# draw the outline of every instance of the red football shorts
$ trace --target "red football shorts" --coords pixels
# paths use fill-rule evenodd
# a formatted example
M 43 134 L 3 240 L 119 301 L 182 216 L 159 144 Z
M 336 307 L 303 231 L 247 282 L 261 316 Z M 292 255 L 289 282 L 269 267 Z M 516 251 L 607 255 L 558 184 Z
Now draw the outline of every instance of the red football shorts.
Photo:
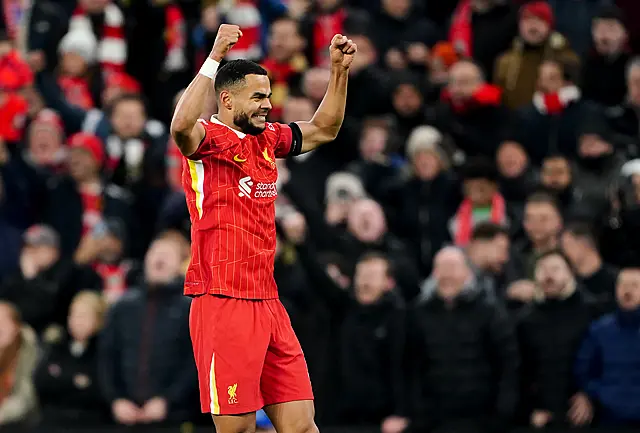
M 314 399 L 305 359 L 299 342 L 293 330 L 286 310 L 278 299 L 260 300 L 250 300 L 208 295 L 193 298 L 190 314 L 190 331 L 198 374 L 202 412 L 217 415 L 230 415 L 254 412 L 268 405 L 293 401 Z

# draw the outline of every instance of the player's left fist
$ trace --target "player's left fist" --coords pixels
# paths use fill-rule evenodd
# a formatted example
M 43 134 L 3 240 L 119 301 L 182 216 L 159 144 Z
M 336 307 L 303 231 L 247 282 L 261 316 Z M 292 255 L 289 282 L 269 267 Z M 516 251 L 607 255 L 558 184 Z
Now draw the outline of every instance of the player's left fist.
M 349 68 L 357 51 L 357 45 L 352 40 L 341 34 L 336 34 L 332 39 L 330 46 L 330 53 L 332 65 L 337 66 L 341 66 L 345 68 Z

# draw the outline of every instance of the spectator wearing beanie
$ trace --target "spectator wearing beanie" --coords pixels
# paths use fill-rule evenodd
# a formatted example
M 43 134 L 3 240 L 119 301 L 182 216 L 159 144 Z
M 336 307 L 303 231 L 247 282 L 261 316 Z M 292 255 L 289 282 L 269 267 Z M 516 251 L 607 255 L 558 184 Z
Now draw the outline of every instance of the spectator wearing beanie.
M 91 86 L 89 80 L 89 68 L 96 62 L 97 39 L 93 33 L 82 29 L 77 29 L 66 34 L 59 45 L 60 61 L 58 83 L 63 92 L 66 99 L 70 104 L 77 106 L 86 110 L 92 109 L 95 105 L 91 92 Z
M 421 276 L 426 278 L 430 273 L 434 254 L 443 246 L 451 240 L 447 225 L 449 220 L 454 214 L 461 200 L 460 185 L 450 169 L 450 162 L 442 147 L 443 137 L 439 131 L 430 126 L 420 126 L 413 130 L 409 138 L 406 151 L 410 166 L 410 176 L 397 185 L 391 188 L 388 209 L 393 232 L 399 235 L 410 247 L 417 260 Z
M 536 89 L 539 67 L 545 59 L 558 59 L 568 63 L 578 64 L 579 60 L 577 56 L 571 49 L 567 40 L 559 33 L 554 31 L 554 18 L 551 6 L 545 1 L 535 1 L 524 5 L 520 8 L 519 36 L 515 38 L 511 49 L 500 56 L 495 65 L 494 82 L 504 89 L 504 101 L 509 108 L 514 109 L 522 107 L 529 103 Z
M 607 107 L 617 106 L 623 103 L 627 90 L 625 76 L 627 65 L 631 57 L 631 53 L 628 43 L 628 34 L 625 24 L 625 20 L 620 9 L 614 6 L 602 8 L 592 21 L 591 27 L 593 48 L 585 60 L 582 70 L 582 81 L 581 86 L 585 98 Z
M 125 25 L 123 13 L 114 1 L 94 2 L 90 0 L 79 0 L 76 8 L 69 23 L 69 33 L 78 30 L 94 33 L 98 41 L 97 59 L 102 71 L 106 73 L 123 71 L 127 60 L 127 47 L 125 37 Z M 96 26 L 95 22 L 101 24 Z

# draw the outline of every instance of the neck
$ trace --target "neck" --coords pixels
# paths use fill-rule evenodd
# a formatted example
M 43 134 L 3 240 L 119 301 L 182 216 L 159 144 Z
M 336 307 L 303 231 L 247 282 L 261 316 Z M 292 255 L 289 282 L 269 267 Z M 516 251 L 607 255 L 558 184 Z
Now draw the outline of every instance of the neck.
M 100 180 L 98 176 L 92 176 L 81 180 L 77 181 L 78 185 L 82 188 L 92 188 L 97 186 L 100 184 Z
M 240 132 L 244 133 L 239 126 L 237 126 L 234 122 L 233 116 L 232 112 L 228 111 L 217 111 L 219 112 L 215 116 L 218 120 L 228 126 L 228 127 Z
M 558 243 L 556 237 L 552 236 L 548 238 L 537 242 L 533 242 L 533 250 L 538 253 L 540 253 L 548 251 L 553 249 L 556 248 Z
M 602 266 L 602 260 L 598 253 L 593 251 L 589 251 L 583 258 L 575 263 L 574 264 L 575 269 L 577 274 L 582 277 L 588 277 L 592 275 L 598 271 Z

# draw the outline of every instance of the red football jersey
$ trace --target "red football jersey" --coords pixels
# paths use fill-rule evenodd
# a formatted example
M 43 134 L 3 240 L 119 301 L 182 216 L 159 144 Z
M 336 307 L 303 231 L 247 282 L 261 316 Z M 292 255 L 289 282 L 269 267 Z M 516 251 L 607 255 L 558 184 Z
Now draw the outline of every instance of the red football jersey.
M 199 120 L 207 132 L 197 151 L 188 158 L 184 158 L 182 181 L 191 218 L 191 260 L 187 271 L 185 283 L 185 294 L 192 296 L 207 294 L 215 294 L 244 299 L 269 299 L 278 297 L 277 288 L 273 274 L 276 242 L 275 210 L 277 170 L 275 158 L 288 156 L 292 148 L 293 135 L 290 125 L 267 123 L 264 132 L 255 136 L 244 134 L 229 127 L 212 117 L 210 121 Z

